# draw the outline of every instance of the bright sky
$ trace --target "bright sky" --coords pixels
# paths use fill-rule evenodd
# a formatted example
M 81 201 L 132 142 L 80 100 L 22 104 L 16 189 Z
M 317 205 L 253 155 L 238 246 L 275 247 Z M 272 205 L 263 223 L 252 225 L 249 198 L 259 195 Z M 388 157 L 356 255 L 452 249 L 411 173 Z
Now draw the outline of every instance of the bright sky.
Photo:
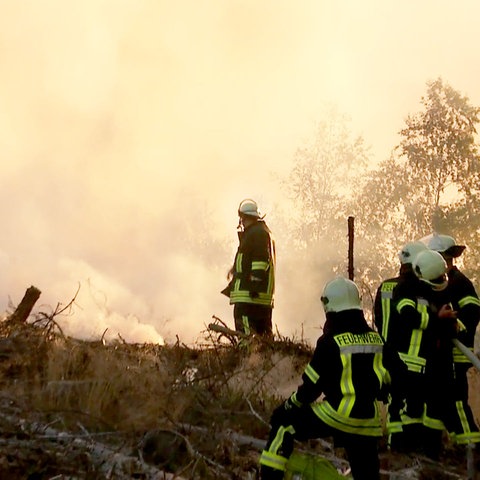
M 3 0 L 0 4 L 0 131 L 1 161 L 0 310 L 6 309 L 10 300 L 18 305 L 27 287 L 33 284 L 43 291 L 36 310 L 47 310 L 69 302 L 81 285 L 74 315 L 60 320 L 67 333 L 87 338 L 120 334 L 129 341 L 156 341 L 161 337 L 193 341 L 215 314 L 231 324 L 231 309 L 220 293 L 235 250 L 236 205 L 245 197 L 254 197 L 266 213 L 283 196 L 271 174 L 288 172 L 295 149 L 313 134 L 313 124 L 321 119 L 326 104 L 333 104 L 350 116 L 353 134 L 363 136 L 376 162 L 387 157 L 397 140 L 407 114 L 417 112 L 428 81 L 440 77 L 478 106 L 480 101 L 479 3 L 475 0 L 399 0 L 260 0 L 167 0 Z M 295 328 L 285 314 L 292 309 L 279 298 L 273 319 L 286 335 Z M 209 222 L 215 222 L 214 237 L 229 250 L 224 269 L 211 268 L 208 259 L 224 254 L 212 244 Z M 205 238 L 205 255 L 200 259 L 189 250 L 191 237 Z M 316 337 L 318 318 L 294 320 L 310 323 Z M 287 280 L 278 278 L 280 291 Z M 275 235 L 281 252 L 281 235 Z

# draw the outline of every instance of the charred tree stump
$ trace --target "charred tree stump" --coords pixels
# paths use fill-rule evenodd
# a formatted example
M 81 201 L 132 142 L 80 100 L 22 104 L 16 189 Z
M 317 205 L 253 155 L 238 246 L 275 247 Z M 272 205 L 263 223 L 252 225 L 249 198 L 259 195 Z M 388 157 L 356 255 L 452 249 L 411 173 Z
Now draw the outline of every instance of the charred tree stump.
M 13 313 L 9 318 L 10 321 L 15 322 L 24 323 L 29 316 L 36 302 L 41 295 L 41 291 L 37 288 L 31 285 L 26 291 L 24 296 L 22 300 Z

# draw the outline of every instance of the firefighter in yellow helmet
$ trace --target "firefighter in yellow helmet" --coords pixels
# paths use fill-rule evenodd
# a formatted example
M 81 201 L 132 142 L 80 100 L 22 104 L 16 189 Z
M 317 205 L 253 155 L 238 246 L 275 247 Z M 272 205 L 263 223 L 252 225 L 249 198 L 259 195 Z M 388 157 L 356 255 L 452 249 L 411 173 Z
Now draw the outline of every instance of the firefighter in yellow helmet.
M 238 228 L 239 243 L 234 262 L 229 274 L 229 285 L 221 292 L 228 296 L 234 309 L 235 330 L 247 334 L 258 334 L 272 337 L 272 312 L 274 304 L 275 276 L 275 244 L 270 230 L 266 224 L 264 218 L 260 213 L 256 202 L 251 199 L 245 199 L 240 204 L 238 208 L 239 223 Z
M 260 458 L 262 480 L 275 480 L 284 478 L 288 460 L 294 450 L 294 440 L 306 440 L 310 438 L 333 437 L 336 445 L 345 448 L 354 480 L 376 480 L 380 478 L 377 441 L 383 435 L 377 400 L 385 397 L 387 389 L 392 389 L 395 398 L 402 402 L 403 376 L 405 372 L 405 366 L 396 353 L 385 346 L 379 334 L 371 329 L 364 318 L 359 292 L 355 283 L 340 276 L 326 284 L 321 299 L 326 316 L 322 337 L 318 339 L 314 353 L 302 376 L 303 382 L 291 396 L 273 411 L 270 421 L 271 429 L 267 443 Z
M 457 244 L 454 238 L 448 235 L 435 233 L 423 239 L 429 248 L 441 254 L 445 260 L 447 265 L 448 288 L 453 309 L 457 312 L 457 317 L 461 323 L 457 338 L 466 346 L 473 351 L 475 335 L 480 317 L 480 301 L 474 286 L 470 280 L 453 262 L 459 257 L 467 247 Z M 475 421 L 469 402 L 469 389 L 467 373 L 472 364 L 470 360 L 455 346 L 453 350 L 454 372 L 455 385 L 452 393 L 454 406 L 452 414 L 453 418 L 453 424 L 449 433 L 453 441 L 461 446 L 470 443 L 476 444 L 478 452 L 480 443 L 480 435 L 479 428 Z

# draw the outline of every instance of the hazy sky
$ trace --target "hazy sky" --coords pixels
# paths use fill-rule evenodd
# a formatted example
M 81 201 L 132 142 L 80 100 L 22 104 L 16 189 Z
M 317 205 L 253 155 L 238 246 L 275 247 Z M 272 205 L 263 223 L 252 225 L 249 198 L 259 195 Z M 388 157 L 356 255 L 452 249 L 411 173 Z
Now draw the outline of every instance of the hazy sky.
M 88 338 L 99 337 L 107 327 L 110 337 L 119 333 L 129 341 L 156 341 L 162 336 L 169 340 L 177 335 L 187 343 L 195 339 L 214 314 L 233 325 L 227 299 L 219 294 L 236 247 L 236 208 L 243 197 L 254 197 L 267 214 L 283 197 L 272 173 L 288 172 L 295 149 L 313 134 L 313 124 L 322 118 L 325 104 L 334 104 L 351 117 L 351 129 L 371 146 L 373 162 L 387 158 L 407 114 L 417 111 L 428 80 L 440 77 L 480 106 L 479 1 L 423 0 L 291 0 L 149 0 L 1 0 L 0 5 L 0 138 L 1 158 L 0 311 L 20 301 L 27 287 L 33 284 L 43 291 L 35 310 L 48 311 L 71 300 L 80 284 L 75 311 L 70 317 L 57 319 L 69 334 Z M 279 295 L 287 289 L 288 279 L 280 277 L 274 321 L 286 335 L 305 321 L 313 338 L 318 334 L 318 318 L 288 318 L 293 307 Z M 276 233 L 280 265 L 282 261 L 281 233 Z M 205 250 L 191 248 L 198 237 Z

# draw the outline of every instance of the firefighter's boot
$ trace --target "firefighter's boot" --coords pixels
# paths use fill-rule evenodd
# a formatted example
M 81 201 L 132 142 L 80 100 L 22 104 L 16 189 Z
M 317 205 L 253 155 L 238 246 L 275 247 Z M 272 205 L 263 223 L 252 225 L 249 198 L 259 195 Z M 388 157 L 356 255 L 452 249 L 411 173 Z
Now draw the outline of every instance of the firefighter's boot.
M 283 480 L 284 476 L 284 472 L 280 470 L 274 469 L 270 467 L 263 465 L 261 465 L 260 472 L 260 479 L 263 480 Z

